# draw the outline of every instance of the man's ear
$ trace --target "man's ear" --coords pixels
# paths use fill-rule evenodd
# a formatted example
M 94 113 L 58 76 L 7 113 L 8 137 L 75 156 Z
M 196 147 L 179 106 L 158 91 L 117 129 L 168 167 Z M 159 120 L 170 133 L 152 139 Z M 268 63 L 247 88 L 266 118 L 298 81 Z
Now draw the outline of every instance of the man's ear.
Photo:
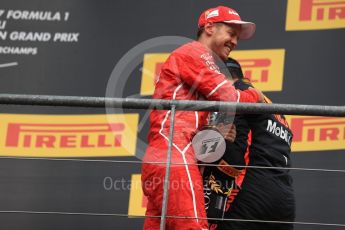
M 205 33 L 210 36 L 215 32 L 215 27 L 214 23 L 209 22 L 205 24 L 204 29 Z

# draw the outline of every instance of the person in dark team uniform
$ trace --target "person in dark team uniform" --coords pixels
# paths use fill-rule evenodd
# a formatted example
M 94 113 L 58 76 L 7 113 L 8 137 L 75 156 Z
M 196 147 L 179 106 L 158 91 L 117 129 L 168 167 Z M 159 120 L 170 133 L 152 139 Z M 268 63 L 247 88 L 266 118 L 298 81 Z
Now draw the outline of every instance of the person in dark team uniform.
M 225 113 L 218 113 L 217 123 L 226 123 L 230 119 L 236 127 L 236 137 L 233 143 L 227 141 L 226 151 L 222 159 L 217 162 L 218 166 L 214 167 L 210 166 L 206 167 L 203 174 L 205 182 L 205 187 L 204 191 L 207 214 L 209 218 L 216 218 L 250 220 L 259 220 L 293 222 L 295 218 L 295 202 L 292 181 L 288 168 L 291 167 L 290 155 L 291 149 L 292 133 L 283 115 L 267 114 L 238 114 L 232 119 Z M 210 220 L 210 229 L 230 230 L 244 229 L 259 230 L 284 230 L 293 229 L 293 224 L 277 223 L 267 223 L 247 221 L 216 221 Z M 243 90 L 253 87 L 248 79 L 244 78 L 240 65 L 236 60 L 229 58 L 226 65 L 231 75 L 236 81 L 234 85 L 236 89 Z M 264 167 L 263 168 L 239 167 L 243 165 Z M 271 101 L 265 96 L 265 103 L 271 103 Z M 266 167 L 281 167 L 284 169 L 270 168 L 264 168 Z

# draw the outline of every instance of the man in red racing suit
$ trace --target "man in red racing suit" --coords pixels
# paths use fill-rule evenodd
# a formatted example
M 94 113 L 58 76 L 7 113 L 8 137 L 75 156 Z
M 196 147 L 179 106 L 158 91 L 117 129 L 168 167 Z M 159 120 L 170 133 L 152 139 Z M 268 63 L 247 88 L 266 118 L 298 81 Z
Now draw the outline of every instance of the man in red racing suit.
M 220 71 L 214 60 L 217 56 L 224 60 L 228 57 L 231 50 L 235 48 L 238 39 L 246 39 L 252 36 L 255 30 L 255 24 L 242 21 L 235 10 L 221 6 L 204 12 L 199 18 L 199 40 L 184 45 L 174 51 L 163 65 L 155 85 L 154 99 L 179 100 L 212 100 L 250 102 L 257 102 L 262 101 L 262 94 L 254 88 L 238 92 Z M 189 229 L 208 229 L 204 203 L 202 178 L 191 145 L 191 140 L 197 129 L 205 125 L 208 112 L 188 111 L 176 111 L 172 149 L 171 171 L 169 181 L 169 188 L 167 210 L 166 229 L 176 229 L 180 230 Z M 148 138 L 148 146 L 143 160 L 142 171 L 142 189 L 148 200 L 144 229 L 159 229 L 163 195 L 163 186 L 166 167 L 160 162 L 166 162 L 168 146 L 171 111 L 161 110 L 153 110 L 150 115 L 150 128 Z

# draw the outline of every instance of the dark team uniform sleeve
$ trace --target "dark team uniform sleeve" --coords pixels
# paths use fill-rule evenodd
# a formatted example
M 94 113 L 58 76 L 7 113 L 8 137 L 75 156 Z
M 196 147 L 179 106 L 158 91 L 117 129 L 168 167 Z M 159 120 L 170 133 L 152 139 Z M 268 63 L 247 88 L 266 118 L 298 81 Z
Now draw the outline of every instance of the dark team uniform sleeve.
M 227 145 L 226 152 L 223 159 L 232 164 L 240 165 L 244 165 L 244 155 L 247 149 L 248 145 L 248 137 L 249 129 L 250 131 L 249 125 L 244 115 L 237 115 L 234 121 L 234 123 L 236 127 L 236 138 L 234 142 L 232 143 L 227 141 Z
M 234 142 L 226 141 L 226 150 L 223 157 L 218 163 L 219 164 L 216 168 L 220 171 L 215 175 L 224 179 L 228 178 L 229 176 L 234 178 L 238 176 L 241 172 L 242 166 L 246 166 L 245 158 L 245 154 L 247 150 L 248 146 L 248 135 L 250 130 L 249 125 L 246 119 L 243 115 L 237 115 L 234 120 L 234 124 L 236 127 L 236 138 Z M 229 166 L 230 165 L 238 165 L 234 168 Z

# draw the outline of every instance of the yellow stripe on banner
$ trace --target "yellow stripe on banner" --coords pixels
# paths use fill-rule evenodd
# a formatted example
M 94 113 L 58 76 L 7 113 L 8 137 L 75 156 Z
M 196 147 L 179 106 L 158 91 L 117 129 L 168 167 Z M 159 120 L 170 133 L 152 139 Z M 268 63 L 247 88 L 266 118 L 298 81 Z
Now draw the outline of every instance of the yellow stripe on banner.
M 137 136 L 137 130 L 139 115 L 135 114 L 91 115 L 41 115 L 23 114 L 19 115 L 13 114 L 0 114 L 0 156 L 7 156 L 38 157 L 88 157 L 133 156 L 135 155 Z
M 131 186 L 129 202 L 128 215 L 131 216 L 131 215 L 136 216 L 144 216 L 146 211 L 147 199 L 144 195 L 142 190 L 141 175 L 142 174 L 133 174 L 131 178 Z
M 142 76 L 140 94 L 143 95 L 152 95 L 154 92 L 154 87 L 155 81 L 157 81 L 159 77 L 160 70 L 162 65 L 166 60 L 169 57 L 170 53 L 148 53 L 144 55 L 144 56 L 142 72 Z

